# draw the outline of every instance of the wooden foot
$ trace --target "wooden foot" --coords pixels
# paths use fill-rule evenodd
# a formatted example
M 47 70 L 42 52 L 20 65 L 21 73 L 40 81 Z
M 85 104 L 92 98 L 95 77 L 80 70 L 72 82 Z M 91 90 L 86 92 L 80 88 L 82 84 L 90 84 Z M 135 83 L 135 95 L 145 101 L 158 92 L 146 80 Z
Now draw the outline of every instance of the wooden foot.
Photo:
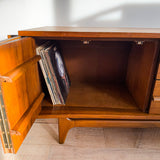
M 74 127 L 74 121 L 73 121 L 68 118 L 59 118 L 58 124 L 59 128 L 59 143 L 62 144 L 63 144 L 66 138 L 67 134 L 69 130 L 70 129 Z

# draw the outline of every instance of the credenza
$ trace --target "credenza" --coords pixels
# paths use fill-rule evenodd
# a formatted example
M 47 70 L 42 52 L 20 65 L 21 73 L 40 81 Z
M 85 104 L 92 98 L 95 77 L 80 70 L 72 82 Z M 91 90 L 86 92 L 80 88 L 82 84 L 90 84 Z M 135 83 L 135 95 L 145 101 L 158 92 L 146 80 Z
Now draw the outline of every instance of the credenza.
M 0 42 L 0 135 L 5 153 L 16 153 L 23 142 L 32 125 L 37 118 L 58 118 L 59 134 L 59 143 L 64 143 L 68 130 L 74 127 L 126 127 L 139 128 L 160 127 L 160 66 L 159 68 L 160 29 L 134 28 L 89 28 L 67 27 L 52 27 L 50 26 L 19 31 L 17 36 L 9 36 L 9 38 Z M 41 58 L 39 55 L 36 55 L 36 47 L 49 40 L 55 41 L 59 46 L 65 62 L 71 82 L 70 91 L 65 105 L 53 105 L 50 98 L 41 70 L 38 63 Z

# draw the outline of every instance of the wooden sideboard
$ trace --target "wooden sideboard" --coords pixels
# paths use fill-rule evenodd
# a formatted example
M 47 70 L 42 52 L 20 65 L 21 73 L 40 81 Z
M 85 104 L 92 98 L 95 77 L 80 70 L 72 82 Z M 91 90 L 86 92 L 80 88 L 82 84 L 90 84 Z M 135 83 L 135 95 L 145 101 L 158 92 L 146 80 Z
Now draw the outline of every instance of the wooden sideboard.
M 36 118 L 59 118 L 59 142 L 64 143 L 68 130 L 74 127 L 133 127 L 137 128 L 160 127 L 160 66 L 159 68 L 160 29 L 108 28 L 88 28 L 66 27 L 43 27 L 34 29 L 19 31 L 18 36 L 0 42 L 0 122 L 1 130 L 0 134 L 5 153 L 16 153 L 18 150 Z M 65 105 L 61 105 L 53 106 L 50 99 L 41 71 L 38 66 L 38 62 L 41 57 L 36 54 L 36 47 L 48 40 L 53 40 L 57 42 L 63 55 L 71 81 L 71 88 Z

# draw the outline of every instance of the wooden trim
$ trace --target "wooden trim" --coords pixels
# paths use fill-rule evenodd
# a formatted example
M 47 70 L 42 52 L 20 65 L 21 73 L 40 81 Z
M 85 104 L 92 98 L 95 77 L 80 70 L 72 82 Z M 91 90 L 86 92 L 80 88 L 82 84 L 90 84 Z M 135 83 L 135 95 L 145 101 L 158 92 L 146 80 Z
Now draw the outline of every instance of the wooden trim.
M 19 78 L 27 69 L 28 67 L 34 64 L 42 58 L 38 55 L 37 55 L 32 58 L 28 60 L 22 64 L 18 66 L 14 69 L 10 71 L 3 76 L 0 76 L 0 81 L 7 82 L 12 82 Z
M 75 119 L 63 118 L 59 118 L 59 143 L 62 144 L 64 143 L 68 132 L 71 128 L 76 127 L 95 127 L 99 128 L 104 127 L 115 127 L 132 128 L 149 128 L 160 127 L 160 121 L 147 121 L 141 120 L 143 121 L 137 120 L 138 121 L 120 120 L 112 120 L 102 119 L 104 120 L 98 119 Z
M 139 110 L 138 111 L 133 109 L 128 110 L 124 109 L 114 109 L 110 108 L 92 107 L 80 107 L 72 106 L 74 107 L 64 106 L 59 106 L 61 107 L 56 106 L 52 107 L 42 107 L 42 109 L 40 113 L 37 118 L 41 119 L 52 118 L 91 118 L 108 119 L 131 120 L 160 120 L 160 115 L 159 115 L 144 113 Z
M 36 99 L 30 107 L 24 114 L 22 117 L 17 123 L 14 127 L 15 128 L 11 129 L 11 136 L 13 145 L 13 149 L 14 151 L 12 152 L 16 153 L 18 150 L 23 141 L 30 129 L 35 120 L 41 109 L 41 101 L 43 100 L 44 94 L 45 93 L 41 93 Z
M 82 39 L 89 38 L 160 38 L 160 29 L 156 28 L 153 29 L 149 28 L 110 28 L 94 27 L 90 28 L 88 27 L 84 28 L 80 27 L 70 27 L 52 26 L 46 26 L 48 27 L 43 27 L 26 30 L 22 30 L 18 32 L 18 35 L 23 36 L 42 37 L 52 37 L 71 38 L 84 38 Z
M 18 36 L 16 35 L 7 35 L 7 36 L 8 39 L 13 38 Z
M 10 37 L 12 38 L 7 37 L 10 39 L 7 39 L 0 41 L 0 45 L 3 45 L 9 42 L 21 39 L 21 36 L 18 36 L 14 37 Z
M 40 96 L 38 96 L 30 108 L 27 110 L 23 116 L 18 122 L 15 126 L 11 131 L 11 134 L 18 134 L 18 135 L 22 134 L 24 130 L 28 127 L 28 124 L 33 123 L 36 117 L 35 118 L 34 114 L 38 107 L 40 107 L 40 105 L 44 97 L 44 93 L 41 93 Z
M 4 76 L 0 76 L 0 83 L 5 82 L 10 82 L 11 84 L 12 80 L 10 77 L 8 77 Z
M 135 121 L 119 120 L 74 120 L 75 127 L 116 127 L 137 128 L 147 128 L 160 127 L 160 121 L 137 121 L 139 120 Z

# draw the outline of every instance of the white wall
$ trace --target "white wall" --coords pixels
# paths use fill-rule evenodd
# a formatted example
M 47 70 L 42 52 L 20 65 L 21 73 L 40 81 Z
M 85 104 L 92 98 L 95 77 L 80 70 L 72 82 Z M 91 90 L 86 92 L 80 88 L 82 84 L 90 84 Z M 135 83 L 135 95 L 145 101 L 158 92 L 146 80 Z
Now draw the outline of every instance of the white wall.
M 17 31 L 23 29 L 54 25 L 61 26 L 80 26 L 103 27 L 135 27 L 156 28 L 160 28 L 160 0 L 0 0 L 0 39 L 5 39 L 8 34 L 17 34 Z

